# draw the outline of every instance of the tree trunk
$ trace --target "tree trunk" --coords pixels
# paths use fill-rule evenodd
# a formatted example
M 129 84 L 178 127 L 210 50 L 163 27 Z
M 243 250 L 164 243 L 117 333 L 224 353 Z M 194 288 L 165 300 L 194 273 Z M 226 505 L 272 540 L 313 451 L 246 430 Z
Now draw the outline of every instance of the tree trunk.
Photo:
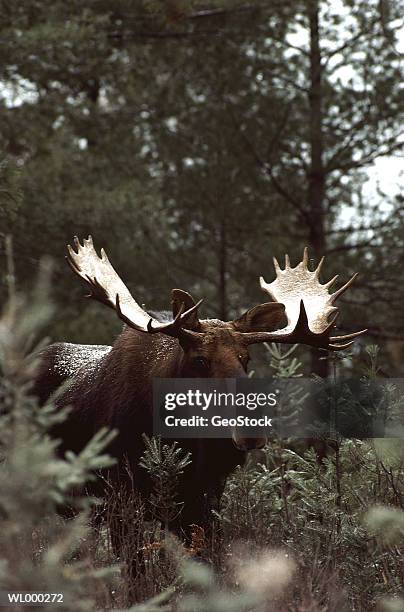
M 218 290 L 219 312 L 219 316 L 223 321 L 227 320 L 228 312 L 227 283 L 227 246 L 226 223 L 225 219 L 223 217 L 220 223 L 218 252 L 219 268 L 219 283 Z
M 88 81 L 86 85 L 86 90 L 87 96 L 90 102 L 90 117 L 96 115 L 99 99 L 100 89 L 100 85 L 99 80 L 95 78 Z M 92 121 L 89 121 L 88 124 L 89 128 L 87 132 L 87 144 L 89 148 L 96 148 L 97 144 L 97 133 L 92 125 Z
M 309 213 L 309 241 L 317 263 L 324 253 L 326 244 L 324 199 L 325 191 L 325 173 L 323 159 L 324 146 L 323 137 L 322 70 L 319 27 L 319 0 L 308 0 L 308 12 L 310 28 L 310 83 L 308 95 L 309 103 L 309 133 L 311 162 L 308 177 L 307 200 L 307 209 Z M 326 377 L 328 373 L 328 360 L 320 360 L 318 350 L 312 350 L 312 371 L 322 377 Z

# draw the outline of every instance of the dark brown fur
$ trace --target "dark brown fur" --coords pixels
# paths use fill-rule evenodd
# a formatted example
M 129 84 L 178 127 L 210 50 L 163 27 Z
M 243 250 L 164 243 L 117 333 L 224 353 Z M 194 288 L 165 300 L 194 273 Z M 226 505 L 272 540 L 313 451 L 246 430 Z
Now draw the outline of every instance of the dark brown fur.
M 59 406 L 72 405 L 72 411 L 67 421 L 52 433 L 61 440 L 60 451 L 73 450 L 79 452 L 100 427 L 116 428 L 119 432 L 109 451 L 117 458 L 121 477 L 124 477 L 124 464 L 128 461 L 134 477 L 135 487 L 147 494 L 149 484 L 144 470 L 137 466 L 144 449 L 142 434 L 152 435 L 152 378 L 203 377 L 245 377 L 248 353 L 231 323 L 211 320 L 199 322 L 204 333 L 201 342 L 182 347 L 179 340 L 160 334 L 150 335 L 125 327 L 112 348 L 65 344 L 52 345 L 44 352 L 36 384 L 37 393 L 43 402 L 62 382 L 69 381 L 67 389 L 55 400 Z M 209 520 L 210 509 L 219 499 L 227 476 L 244 458 L 244 453 L 236 447 L 231 439 L 215 440 L 179 440 L 181 447 L 192 452 L 192 463 L 187 469 L 180 486 L 179 497 L 185 502 L 182 514 L 182 525 L 186 531 L 190 524 L 206 525 Z M 255 447 L 260 444 L 255 440 L 243 440 L 241 445 Z M 199 366 L 198 361 L 202 356 L 210 367 Z

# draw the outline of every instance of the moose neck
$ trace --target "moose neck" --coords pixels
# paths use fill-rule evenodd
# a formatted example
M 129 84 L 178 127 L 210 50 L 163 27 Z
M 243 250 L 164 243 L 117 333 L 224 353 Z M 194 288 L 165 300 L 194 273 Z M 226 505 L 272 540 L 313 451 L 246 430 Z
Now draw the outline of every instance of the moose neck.
M 111 352 L 111 357 L 114 361 L 118 361 L 122 376 L 129 381 L 144 381 L 146 384 L 154 378 L 174 378 L 180 375 L 181 362 L 183 352 L 177 339 L 161 334 L 146 334 L 126 327 L 117 339 Z

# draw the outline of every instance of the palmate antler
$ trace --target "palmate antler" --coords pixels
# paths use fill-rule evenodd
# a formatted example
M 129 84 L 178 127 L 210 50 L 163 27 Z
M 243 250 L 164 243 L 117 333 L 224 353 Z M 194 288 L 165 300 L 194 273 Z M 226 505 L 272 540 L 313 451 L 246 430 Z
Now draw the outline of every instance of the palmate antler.
M 83 246 L 76 236 L 74 242 L 77 253 L 69 244 L 67 259 L 69 264 L 74 272 L 85 281 L 90 290 L 90 294 L 86 297 L 91 297 L 115 310 L 120 318 L 131 327 L 139 331 L 151 333 L 161 332 L 176 337 L 193 314 L 201 304 L 202 300 L 184 312 L 184 306 L 180 308 L 175 318 L 167 323 L 160 322 L 149 315 L 135 300 L 110 263 L 104 249 L 101 249 L 101 257 L 98 256 L 93 244 L 92 237 L 90 236 L 83 240 Z
M 269 294 L 273 300 L 284 305 L 287 322 L 286 327 L 272 332 L 256 332 L 244 334 L 248 344 L 263 342 L 300 343 L 334 351 L 344 349 L 353 344 L 353 338 L 365 333 L 367 329 L 341 336 L 330 336 L 331 331 L 335 326 L 335 322 L 338 316 L 338 308 L 334 306 L 336 299 L 349 288 L 356 278 L 357 273 L 342 287 L 332 294 L 328 292 L 329 287 L 336 281 L 337 275 L 322 286 L 319 281 L 319 275 L 324 260 L 324 256 L 314 272 L 308 270 L 308 249 L 305 247 L 302 261 L 294 269 L 290 265 L 289 256 L 285 255 L 285 270 L 280 269 L 278 261 L 274 257 L 274 265 L 276 273 L 276 279 L 271 283 L 267 283 L 261 276 L 260 281 L 261 288 Z M 333 315 L 330 321 L 329 316 Z

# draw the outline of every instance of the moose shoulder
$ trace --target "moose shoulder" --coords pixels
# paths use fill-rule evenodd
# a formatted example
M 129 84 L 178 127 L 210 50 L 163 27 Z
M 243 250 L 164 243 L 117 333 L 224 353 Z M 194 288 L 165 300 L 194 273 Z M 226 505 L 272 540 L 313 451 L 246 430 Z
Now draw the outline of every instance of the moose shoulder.
M 42 402 L 63 383 L 67 387 L 57 397 L 57 405 L 73 407 L 68 420 L 53 433 L 61 440 L 60 452 L 70 449 L 78 452 L 99 428 L 105 426 L 118 429 L 118 435 L 109 451 L 116 456 L 122 472 L 129 465 L 136 487 L 145 492 L 148 486 L 144 471 L 137 466 L 143 450 L 142 433 L 152 435 L 152 390 L 154 378 L 229 378 L 246 376 L 249 345 L 264 342 L 301 343 L 330 350 L 341 350 L 351 345 L 354 337 L 362 334 L 365 330 L 338 337 L 331 336 L 336 317 L 335 299 L 352 284 L 354 277 L 332 295 L 328 290 L 334 280 L 320 285 L 319 276 L 322 260 L 315 271 L 309 271 L 307 248 L 302 261 L 293 269 L 286 255 L 284 271 L 275 259 L 276 279 L 268 285 L 261 277 L 261 286 L 273 301 L 255 306 L 234 321 L 226 322 L 215 319 L 202 320 L 197 316 L 201 301 L 196 303 L 187 292 L 177 289 L 172 290 L 172 317 L 166 318 L 150 315 L 134 299 L 111 265 L 104 251 L 98 257 L 90 237 L 82 244 L 75 238 L 75 250 L 69 246 L 68 262 L 73 270 L 89 287 L 91 297 L 108 306 L 124 321 L 125 327 L 112 347 L 63 344 L 52 345 L 43 354 L 36 382 L 36 391 Z M 181 518 L 185 530 L 192 524 L 205 525 L 213 500 L 219 500 L 226 477 L 243 458 L 244 451 L 263 446 L 265 439 L 240 437 L 235 430 L 232 440 L 211 440 L 207 439 L 181 440 L 181 447 L 192 452 L 192 462 L 184 474 L 180 494 L 184 506 Z

